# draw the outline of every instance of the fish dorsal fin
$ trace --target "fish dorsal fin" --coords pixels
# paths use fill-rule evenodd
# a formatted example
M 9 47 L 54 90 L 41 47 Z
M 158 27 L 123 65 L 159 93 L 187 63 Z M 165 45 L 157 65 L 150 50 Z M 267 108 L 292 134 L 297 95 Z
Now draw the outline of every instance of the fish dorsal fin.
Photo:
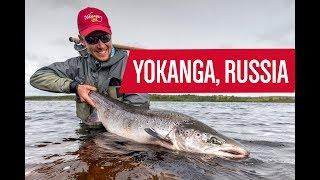
M 171 140 L 164 137 L 157 133 L 154 129 L 150 128 L 145 128 L 144 130 L 150 135 L 155 138 L 159 139 L 159 140 L 164 142 L 167 143 L 171 144 L 171 145 L 173 144 Z

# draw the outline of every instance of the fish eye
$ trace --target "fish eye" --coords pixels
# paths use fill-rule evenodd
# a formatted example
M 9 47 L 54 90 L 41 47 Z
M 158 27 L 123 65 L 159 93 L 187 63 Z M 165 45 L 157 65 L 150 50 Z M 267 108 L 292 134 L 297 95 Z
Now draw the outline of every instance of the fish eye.
M 207 141 L 209 143 L 218 144 L 221 145 L 219 144 L 223 144 L 217 139 L 218 138 L 212 137 Z

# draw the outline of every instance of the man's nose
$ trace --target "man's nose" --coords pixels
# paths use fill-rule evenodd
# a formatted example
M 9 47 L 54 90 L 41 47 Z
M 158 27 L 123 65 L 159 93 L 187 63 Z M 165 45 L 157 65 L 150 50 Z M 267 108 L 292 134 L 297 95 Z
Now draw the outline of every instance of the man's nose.
M 97 42 L 98 47 L 100 47 L 101 48 L 106 46 L 105 43 L 103 43 L 99 38 L 98 44 Z

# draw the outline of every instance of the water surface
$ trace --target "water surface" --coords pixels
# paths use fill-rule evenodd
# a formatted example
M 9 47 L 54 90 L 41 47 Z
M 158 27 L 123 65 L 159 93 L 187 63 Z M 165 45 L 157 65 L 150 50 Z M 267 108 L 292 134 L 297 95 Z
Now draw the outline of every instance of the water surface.
M 195 154 L 173 151 L 158 146 L 138 144 L 107 132 L 103 129 L 89 129 L 79 124 L 79 120 L 75 114 L 75 101 L 25 101 L 25 179 L 295 179 L 295 109 L 293 103 L 255 103 L 215 102 L 151 102 L 151 108 L 158 108 L 172 110 L 190 115 L 203 122 L 225 135 L 234 138 L 250 150 L 250 158 L 243 160 L 227 160 Z

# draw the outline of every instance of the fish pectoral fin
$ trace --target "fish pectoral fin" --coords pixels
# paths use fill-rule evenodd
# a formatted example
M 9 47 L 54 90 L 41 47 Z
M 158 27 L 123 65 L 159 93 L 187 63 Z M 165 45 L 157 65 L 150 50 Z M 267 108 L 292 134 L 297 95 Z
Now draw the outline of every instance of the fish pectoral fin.
M 171 140 L 164 137 L 157 133 L 154 129 L 150 128 L 145 128 L 144 130 L 150 135 L 155 138 L 159 139 L 161 141 L 165 141 L 163 142 L 168 143 L 172 145 L 173 144 Z

